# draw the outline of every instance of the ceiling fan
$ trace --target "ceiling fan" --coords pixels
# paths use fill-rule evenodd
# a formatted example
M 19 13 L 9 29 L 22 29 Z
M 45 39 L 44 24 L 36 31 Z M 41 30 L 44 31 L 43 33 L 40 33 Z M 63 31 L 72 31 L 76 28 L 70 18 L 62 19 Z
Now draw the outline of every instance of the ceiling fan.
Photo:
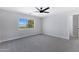
M 50 13 L 46 10 L 51 9 L 49 7 L 43 8 L 45 7 L 41 7 L 39 8 L 35 7 L 38 11 L 35 12 L 44 13 Z

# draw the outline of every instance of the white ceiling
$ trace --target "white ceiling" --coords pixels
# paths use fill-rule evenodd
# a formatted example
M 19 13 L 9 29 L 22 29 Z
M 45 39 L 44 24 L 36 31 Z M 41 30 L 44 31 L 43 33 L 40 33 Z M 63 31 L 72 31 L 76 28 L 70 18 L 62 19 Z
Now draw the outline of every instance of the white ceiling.
M 51 12 L 46 14 L 47 13 L 38 13 L 34 11 L 37 11 L 35 7 L 0 7 L 0 9 L 9 10 L 10 11 L 14 11 L 22 13 L 36 16 L 41 17 L 42 17 L 54 14 L 61 13 L 65 13 L 69 12 L 67 13 L 74 11 L 79 10 L 79 8 L 77 7 L 50 7 L 49 11 L 48 9 L 47 11 Z M 45 7 L 44 6 L 44 8 L 45 8 Z

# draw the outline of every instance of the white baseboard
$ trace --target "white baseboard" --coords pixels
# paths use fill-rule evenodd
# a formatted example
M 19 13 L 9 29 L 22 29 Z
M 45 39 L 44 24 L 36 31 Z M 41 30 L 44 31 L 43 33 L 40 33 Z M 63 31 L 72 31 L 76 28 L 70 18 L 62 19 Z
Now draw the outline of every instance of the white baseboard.
M 0 44 L 2 42 L 13 40 L 25 37 L 29 37 L 34 35 L 43 34 L 41 33 L 36 33 L 38 34 L 33 34 L 27 35 L 23 35 L 15 37 L 9 38 L 2 40 L 0 40 Z M 58 37 L 57 36 L 53 36 L 48 34 L 44 34 L 47 35 L 54 37 Z M 58 38 L 66 39 L 68 40 L 70 39 L 59 37 Z
M 21 38 L 27 37 L 35 35 L 39 35 L 37 34 L 32 34 L 30 35 L 25 35 L 21 36 L 23 35 L 19 36 L 10 38 L 3 39 L 5 40 L 0 40 L 0 44 L 2 42 L 13 40 Z M 41 34 L 40 32 L 39 34 Z
M 64 39 L 69 40 L 68 38 L 61 37 L 54 35 L 46 34 L 45 32 L 45 35 L 48 35 L 52 37 L 55 37 Z

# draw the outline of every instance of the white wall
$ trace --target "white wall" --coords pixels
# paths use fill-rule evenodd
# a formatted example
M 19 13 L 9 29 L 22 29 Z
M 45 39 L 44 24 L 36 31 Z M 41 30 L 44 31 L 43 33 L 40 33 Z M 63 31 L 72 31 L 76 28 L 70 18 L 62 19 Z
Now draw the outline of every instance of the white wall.
M 0 10 L 0 42 L 3 41 L 11 40 L 14 39 L 22 37 L 25 37 L 31 35 L 40 34 L 41 32 L 41 22 L 40 18 L 39 18 L 32 16 L 27 15 L 15 12 L 8 11 L 2 10 Z M 35 28 L 31 29 L 21 30 L 18 29 L 18 22 L 19 18 L 20 18 L 23 17 L 29 19 L 30 19 L 30 18 L 35 20 Z
M 67 15 L 63 14 L 55 14 L 57 15 L 53 15 L 46 17 L 43 21 L 43 28 L 44 26 L 43 30 L 44 34 L 48 34 L 49 35 L 58 37 L 66 39 L 69 39 L 69 20 L 68 22 L 69 19 Z
M 0 10 L 0 42 L 3 41 L 15 39 L 21 37 L 25 37 L 31 35 L 39 34 L 43 32 L 44 34 L 48 34 L 49 35 L 58 37 L 62 38 L 69 39 L 70 36 L 73 36 L 73 15 L 79 14 L 79 11 L 73 12 L 69 13 L 71 12 L 66 12 L 71 14 L 61 13 L 57 14 L 46 17 L 43 19 L 44 18 L 39 18 L 34 16 L 26 15 L 21 13 L 8 11 L 2 10 Z M 20 30 L 19 31 L 17 27 L 18 25 L 18 21 L 20 17 L 29 18 L 27 19 L 31 18 L 35 20 L 35 28 L 33 29 Z

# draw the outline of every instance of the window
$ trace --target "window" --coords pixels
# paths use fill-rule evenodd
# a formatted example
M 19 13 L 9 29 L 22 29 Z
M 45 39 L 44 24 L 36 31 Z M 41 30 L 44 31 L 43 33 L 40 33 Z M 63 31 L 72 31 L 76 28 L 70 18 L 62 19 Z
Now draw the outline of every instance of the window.
M 19 21 L 19 28 L 22 29 L 30 28 L 34 28 L 34 20 L 30 19 L 29 20 L 25 18 L 20 18 Z

